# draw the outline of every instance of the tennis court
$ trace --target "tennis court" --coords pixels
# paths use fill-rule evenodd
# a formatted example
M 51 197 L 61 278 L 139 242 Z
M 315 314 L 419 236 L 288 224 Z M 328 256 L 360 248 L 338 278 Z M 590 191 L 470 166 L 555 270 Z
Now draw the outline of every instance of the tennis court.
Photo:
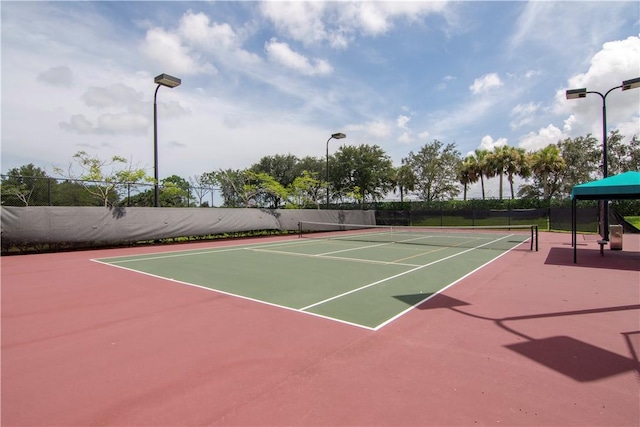
M 138 426 L 412 425 L 452 426 L 477 425 L 638 426 L 640 332 L 638 326 L 640 235 L 626 235 L 622 251 L 606 250 L 602 256 L 594 239 L 580 238 L 581 264 L 573 264 L 570 234 L 540 232 L 539 251 L 533 250 L 527 236 L 510 237 L 482 246 L 479 235 L 472 239 L 449 239 L 448 246 L 438 246 L 436 235 L 409 244 L 396 242 L 419 237 L 378 230 L 365 239 L 363 230 L 316 231 L 304 237 L 286 236 L 29 255 L 2 257 L 2 425 Z M 403 315 L 374 331 L 387 320 L 359 321 L 358 326 L 318 316 L 324 304 L 301 311 L 305 307 L 337 295 L 351 313 L 358 311 L 344 290 L 368 311 L 378 310 L 377 304 Z M 329 292 L 323 289 L 345 274 L 355 282 Z M 468 273 L 467 277 L 414 307 L 438 286 L 445 286 Z M 401 273 L 405 275 L 359 290 L 363 286 Z M 281 297 L 268 300 L 258 293 L 267 289 Z M 169 281 L 187 278 L 192 287 Z M 484 266 L 471 274 L 473 263 Z M 433 245 L 414 244 L 426 239 Z
M 317 223 L 301 223 L 299 238 L 277 243 L 237 245 L 229 247 L 99 259 L 95 261 L 135 272 L 162 278 L 185 285 L 196 286 L 231 295 L 373 330 L 379 329 L 434 295 L 508 252 L 512 250 L 534 250 L 537 231 L 534 226 L 451 228 L 391 227 Z

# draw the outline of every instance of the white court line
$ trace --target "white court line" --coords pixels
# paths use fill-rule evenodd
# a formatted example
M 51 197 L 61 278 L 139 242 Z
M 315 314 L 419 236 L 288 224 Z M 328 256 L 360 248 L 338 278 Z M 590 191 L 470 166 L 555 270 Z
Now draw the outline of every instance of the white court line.
M 109 266 L 152 277 L 169 281 L 175 283 L 202 289 L 208 291 L 239 298 L 257 303 L 264 304 L 270 306 L 314 316 L 365 329 L 370 330 L 374 330 L 372 327 L 332 317 L 310 312 L 304 312 L 299 309 L 278 304 L 233 293 L 192 283 L 161 276 L 146 272 L 96 260 L 92 260 L 92 261 Z
M 394 261 L 381 261 L 365 259 L 333 256 L 313 254 L 307 254 L 292 252 L 273 250 L 257 248 L 244 248 L 249 251 L 260 252 L 282 255 L 291 256 L 313 258 L 317 259 L 321 258 L 340 261 L 344 261 L 364 263 L 370 264 L 391 265 L 398 265 L 402 266 L 415 267 L 420 265 L 418 264 L 413 264 L 401 263 Z
M 333 254 L 359 250 L 389 245 L 392 244 L 389 242 L 385 242 L 387 243 L 383 243 L 366 246 L 359 247 L 340 250 L 318 254 L 313 255 L 317 257 L 322 257 L 327 255 L 331 255 Z
M 406 271 L 380 280 L 349 291 L 310 305 L 300 309 L 301 311 L 305 311 L 316 306 L 321 305 L 325 303 L 345 296 L 359 291 L 388 281 L 419 270 L 424 268 L 461 255 L 512 236 L 514 234 L 511 234 L 475 247 L 432 262 Z
M 528 239 L 517 245 L 493 258 L 480 266 L 444 287 L 440 289 L 424 299 L 407 308 L 407 309 L 401 312 L 390 318 L 386 321 L 372 329 L 376 331 L 380 329 L 390 323 L 399 318 L 408 312 L 439 294 L 473 274 L 484 267 L 500 258 L 515 249 L 515 248 L 528 241 Z
M 295 240 L 281 243 L 259 243 L 247 245 L 235 245 L 231 247 L 215 248 L 207 250 L 200 250 L 196 249 L 181 251 L 174 251 L 170 252 L 165 255 L 158 255 L 153 253 L 140 255 L 137 258 L 135 255 L 110 257 L 105 258 L 91 259 L 93 261 L 114 264 L 161 259 L 182 257 L 214 253 L 220 253 L 244 250 L 249 249 L 253 246 L 272 247 L 302 245 L 313 242 L 308 240 L 304 241 Z M 125 258 L 127 259 L 115 260 L 119 258 Z

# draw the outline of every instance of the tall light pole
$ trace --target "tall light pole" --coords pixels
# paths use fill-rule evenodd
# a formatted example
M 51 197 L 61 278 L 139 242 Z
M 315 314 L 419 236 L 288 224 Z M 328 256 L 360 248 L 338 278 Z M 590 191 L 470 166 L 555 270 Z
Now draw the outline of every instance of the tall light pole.
M 608 178 L 607 132 L 606 103 L 606 98 L 613 90 L 621 88 L 623 91 L 640 87 L 640 77 L 624 81 L 620 85 L 609 89 L 605 94 L 595 91 L 589 91 L 585 88 L 566 90 L 566 100 L 584 98 L 589 94 L 596 94 L 600 96 L 602 100 L 602 112 L 603 134 L 602 142 L 603 160 L 603 178 Z M 600 226 L 603 240 L 609 241 L 609 223 L 608 200 L 601 201 L 601 224 Z
M 331 137 L 327 140 L 326 147 L 326 183 L 327 187 L 326 192 L 327 190 L 326 201 L 326 207 L 328 210 L 330 202 L 329 191 L 329 156 L 328 145 L 330 140 L 333 139 L 342 139 L 346 137 L 347 136 L 343 133 L 335 133 L 331 135 Z
M 155 77 L 154 81 L 157 85 L 154 95 L 154 206 L 159 208 L 159 189 L 158 184 L 159 180 L 158 167 L 158 153 L 157 130 L 157 95 L 158 91 L 161 86 L 172 88 L 179 86 L 181 83 L 181 79 L 166 74 L 162 74 Z

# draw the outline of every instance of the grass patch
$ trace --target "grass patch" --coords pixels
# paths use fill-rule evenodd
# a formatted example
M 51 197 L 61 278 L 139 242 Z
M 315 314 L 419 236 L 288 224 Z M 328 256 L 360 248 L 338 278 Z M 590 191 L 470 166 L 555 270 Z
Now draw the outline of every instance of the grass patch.
M 635 227 L 640 229 L 640 216 L 625 216 L 625 220 L 627 221 Z

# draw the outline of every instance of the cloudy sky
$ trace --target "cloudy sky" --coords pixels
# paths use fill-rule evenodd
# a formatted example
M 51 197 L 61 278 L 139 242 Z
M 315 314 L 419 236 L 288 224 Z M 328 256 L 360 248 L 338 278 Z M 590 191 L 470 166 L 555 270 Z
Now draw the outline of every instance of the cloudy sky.
M 175 174 L 185 178 L 220 169 L 244 169 L 268 154 L 324 157 L 326 141 L 333 132 L 344 132 L 348 138 L 328 144 L 332 153 L 341 145 L 378 144 L 399 166 L 401 159 L 435 139 L 456 145 L 461 154 L 505 144 L 533 150 L 565 138 L 602 133 L 601 100 L 596 94 L 580 100 L 566 101 L 564 90 L 583 87 L 604 93 L 624 80 L 640 77 L 640 11 L 637 2 L 411 1 L 367 2 L 182 2 L 116 1 L 108 2 L 0 2 L 2 81 L 1 130 L 2 172 L 31 162 L 53 174 L 53 166 L 65 168 L 79 149 L 102 158 L 120 155 L 153 174 L 153 120 L 154 76 L 165 73 L 182 78 L 182 85 L 173 89 L 161 87 L 158 93 L 159 178 Z M 607 98 L 608 129 L 618 129 L 629 138 L 640 133 L 640 90 L 615 90 Z

